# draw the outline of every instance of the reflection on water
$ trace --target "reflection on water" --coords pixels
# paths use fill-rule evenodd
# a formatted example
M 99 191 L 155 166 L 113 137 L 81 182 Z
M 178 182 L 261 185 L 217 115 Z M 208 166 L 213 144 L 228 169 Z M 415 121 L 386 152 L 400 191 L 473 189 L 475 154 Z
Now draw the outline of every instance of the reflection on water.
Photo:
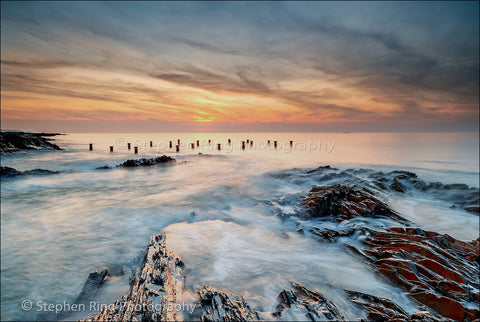
M 367 167 L 375 169 L 410 169 L 428 181 L 456 182 L 478 187 L 478 137 L 474 134 L 362 134 L 348 133 L 304 134 L 300 133 L 210 134 L 156 134 L 76 134 L 57 137 L 57 141 L 66 151 L 28 151 L 2 156 L 2 165 L 22 170 L 37 168 L 62 171 L 60 175 L 42 176 L 28 176 L 2 181 L 1 191 L 2 231 L 2 320 L 43 318 L 50 319 L 59 318 L 53 314 L 21 311 L 20 305 L 23 299 L 53 303 L 74 302 L 90 272 L 95 269 L 114 267 L 125 273 L 113 279 L 99 292 L 97 300 L 111 303 L 128 289 L 128 274 L 138 263 L 150 236 L 166 229 L 169 244 L 184 258 L 187 265 L 187 285 L 189 293 L 206 284 L 228 289 L 245 296 L 261 310 L 272 311 L 279 291 L 288 286 L 289 281 L 301 282 L 337 296 L 331 287 L 347 288 L 389 297 L 408 307 L 409 301 L 395 289 L 376 277 L 357 259 L 343 252 L 338 245 L 319 244 L 308 237 L 297 234 L 294 218 L 282 222 L 271 208 L 273 204 L 285 213 L 295 213 L 298 199 L 316 182 L 269 176 L 264 173 L 285 169 L 307 167 L 311 168 L 328 164 L 339 167 Z M 393 206 L 419 224 L 438 231 L 452 233 L 466 239 L 476 234 L 471 227 L 478 227 L 478 218 L 449 208 L 441 203 L 412 198 L 405 202 L 393 195 L 388 198 Z M 173 155 L 177 160 L 176 164 L 133 169 L 94 170 L 103 165 L 115 166 L 128 158 L 153 157 L 161 154 Z M 186 144 L 178 154 L 168 147 L 168 142 L 178 140 Z M 242 151 L 241 142 L 248 139 L 254 142 Z M 200 147 L 187 149 L 187 143 L 195 143 L 198 138 Z M 450 217 L 468 226 L 452 225 Z M 139 146 L 139 154 L 135 157 L 133 150 L 134 145 Z M 88 143 L 93 143 L 94 151 L 88 151 Z M 217 143 L 222 143 L 222 151 L 216 151 Z M 127 142 L 132 143 L 132 150 L 127 149 Z M 346 314 L 352 314 L 345 303 Z M 113 144 L 114 153 L 108 152 Z M 226 143 L 230 137 L 232 145 Z

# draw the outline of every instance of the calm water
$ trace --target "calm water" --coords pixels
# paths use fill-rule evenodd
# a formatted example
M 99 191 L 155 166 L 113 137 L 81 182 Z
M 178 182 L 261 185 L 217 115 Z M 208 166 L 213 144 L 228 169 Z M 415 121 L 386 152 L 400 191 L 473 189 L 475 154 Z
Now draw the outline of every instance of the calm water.
M 357 319 L 361 314 L 344 301 L 338 287 L 389 297 L 412 312 L 417 309 L 400 290 L 386 283 L 367 268 L 362 261 L 343 252 L 342 241 L 336 244 L 320 244 L 309 236 L 296 233 L 296 218 L 281 220 L 276 213 L 291 214 L 301 211 L 298 201 L 316 183 L 313 178 L 298 180 L 281 173 L 330 164 L 341 169 L 364 168 L 386 171 L 401 169 L 416 172 L 422 180 L 479 186 L 478 134 L 311 133 L 195 134 L 73 134 L 57 137 L 56 141 L 65 151 L 31 151 L 2 156 L 2 165 L 24 170 L 39 168 L 58 171 L 62 174 L 47 176 L 28 176 L 1 181 L 2 320 L 76 318 L 94 313 L 89 312 L 65 316 L 37 309 L 36 303 L 74 303 L 91 270 L 106 268 L 126 273 L 112 277 L 94 300 L 108 305 L 128 291 L 129 273 L 139 262 L 151 235 L 165 230 L 169 245 L 185 260 L 187 271 L 185 302 L 193 302 L 195 290 L 206 284 L 242 295 L 260 311 L 269 312 L 274 309 L 278 293 L 295 281 L 324 292 L 335 302 L 342 303 L 341 309 L 348 319 Z M 451 209 L 450 204 L 420 194 L 403 196 L 384 194 L 384 198 L 397 210 L 420 226 L 467 240 L 477 238 L 479 217 L 460 210 Z M 178 161 L 173 165 L 128 169 L 94 170 L 103 165 L 115 166 L 129 158 L 152 157 L 163 154 L 172 155 Z M 168 141 L 183 143 L 179 154 L 168 148 Z M 33 309 L 27 312 L 20 307 L 25 298 L 35 303 Z M 248 139 L 255 143 L 242 151 L 240 141 Z M 201 146 L 192 150 L 189 144 L 199 139 Z M 386 226 L 392 223 L 377 221 L 366 224 Z M 133 155 L 133 146 L 139 146 L 139 155 Z M 132 142 L 132 150 L 126 150 L 127 142 Z M 88 143 L 93 143 L 94 151 L 88 151 Z M 222 143 L 222 150 L 217 152 L 217 143 Z M 228 137 L 233 141 L 231 146 L 226 145 Z M 114 153 L 109 153 L 109 146 L 114 146 Z

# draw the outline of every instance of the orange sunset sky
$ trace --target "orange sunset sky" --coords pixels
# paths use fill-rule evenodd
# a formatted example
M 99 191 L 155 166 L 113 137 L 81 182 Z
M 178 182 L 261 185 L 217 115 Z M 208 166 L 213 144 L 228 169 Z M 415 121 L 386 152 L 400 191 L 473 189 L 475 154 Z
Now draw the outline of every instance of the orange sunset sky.
M 258 131 L 290 132 L 367 131 L 478 131 L 479 98 L 479 2 L 446 2 L 192 2 L 1 2 L 1 129 L 76 132 Z

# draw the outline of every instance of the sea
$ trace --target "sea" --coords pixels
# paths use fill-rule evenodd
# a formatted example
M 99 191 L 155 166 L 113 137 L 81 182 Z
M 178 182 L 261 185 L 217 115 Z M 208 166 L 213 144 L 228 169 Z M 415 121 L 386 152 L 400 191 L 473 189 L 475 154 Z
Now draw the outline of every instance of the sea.
M 278 294 L 296 282 L 318 291 L 337 304 L 347 320 L 355 320 L 363 316 L 343 296 L 342 289 L 354 290 L 391 299 L 411 313 L 421 309 L 409 299 L 404 291 L 381 278 L 361 259 L 345 251 L 344 243 L 355 242 L 346 238 L 334 243 L 320 243 L 307 232 L 299 233 L 299 226 L 309 225 L 302 216 L 306 212 L 302 200 L 314 185 L 342 183 L 345 177 L 339 173 L 358 173 L 359 179 L 368 181 L 361 170 L 387 173 L 396 170 L 414 171 L 420 180 L 445 184 L 458 183 L 479 188 L 479 133 L 351 133 L 75 133 L 56 136 L 55 141 L 63 150 L 28 150 L 2 155 L 1 164 L 19 170 L 44 169 L 60 173 L 48 175 L 28 175 L 2 179 L 1 186 L 1 320 L 71 320 L 87 317 L 126 294 L 134 271 L 139 268 L 151 235 L 166 233 L 167 245 L 183 259 L 187 275 L 183 302 L 194 305 L 198 289 L 206 285 L 241 296 L 267 319 L 276 306 Z M 479 237 L 479 216 L 452 205 L 452 201 L 417 190 L 401 193 L 389 191 L 379 192 L 379 197 L 417 226 L 468 241 Z M 94 296 L 95 305 L 82 311 L 73 308 L 90 272 L 107 268 L 112 274 Z M 172 156 L 177 162 L 146 167 L 120 168 L 115 166 L 129 159 L 150 158 L 162 155 Z M 333 169 L 330 176 L 309 175 L 311 170 L 329 165 Z M 393 223 L 371 219 L 360 223 L 372 227 L 387 227 Z M 180 139 L 180 152 L 174 151 Z M 301 319 L 300 315 L 285 318 Z

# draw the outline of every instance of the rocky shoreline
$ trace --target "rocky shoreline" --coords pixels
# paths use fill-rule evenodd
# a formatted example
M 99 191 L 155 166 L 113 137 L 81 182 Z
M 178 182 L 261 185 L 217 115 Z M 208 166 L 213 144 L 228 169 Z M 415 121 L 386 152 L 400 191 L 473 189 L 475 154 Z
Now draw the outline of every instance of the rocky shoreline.
M 362 238 L 361 246 L 345 244 L 345 251 L 362 258 L 378 274 L 391 283 L 404 289 L 421 310 L 410 315 L 401 307 L 389 299 L 350 290 L 341 290 L 347 299 L 362 311 L 367 320 L 386 321 L 446 321 L 450 320 L 471 321 L 479 319 L 480 286 L 478 279 L 480 261 L 479 245 L 480 239 L 469 242 L 462 242 L 452 237 L 412 227 L 413 223 L 405 219 L 380 200 L 373 192 L 367 189 L 338 185 L 313 187 L 304 201 L 305 208 L 304 218 L 310 219 L 315 218 L 340 223 L 360 217 L 387 218 L 399 224 L 398 227 L 375 230 L 355 226 L 346 230 L 333 230 L 315 226 L 309 230 L 319 242 L 336 242 L 338 238 L 359 234 Z M 181 312 L 169 310 L 181 301 L 186 275 L 186 268 L 181 258 L 167 247 L 165 234 L 160 234 L 152 237 L 140 273 L 135 276 L 130 292 L 114 303 L 113 308 L 106 308 L 86 321 L 144 321 L 183 320 Z M 197 292 L 196 308 L 190 318 L 206 321 L 253 321 L 263 319 L 289 319 L 301 316 L 310 321 L 327 320 L 339 321 L 345 319 L 340 308 L 343 303 L 333 303 L 327 296 L 292 281 L 292 288 L 281 291 L 277 299 L 277 305 L 272 313 L 258 312 L 240 296 L 226 293 L 206 285 Z
M 53 139 L 49 138 L 55 136 L 63 134 L 58 133 L 31 133 L 27 132 L 7 131 L 2 131 L 0 134 L 0 151 L 9 153 L 28 149 L 41 149 L 62 150 L 59 146 L 51 142 Z

